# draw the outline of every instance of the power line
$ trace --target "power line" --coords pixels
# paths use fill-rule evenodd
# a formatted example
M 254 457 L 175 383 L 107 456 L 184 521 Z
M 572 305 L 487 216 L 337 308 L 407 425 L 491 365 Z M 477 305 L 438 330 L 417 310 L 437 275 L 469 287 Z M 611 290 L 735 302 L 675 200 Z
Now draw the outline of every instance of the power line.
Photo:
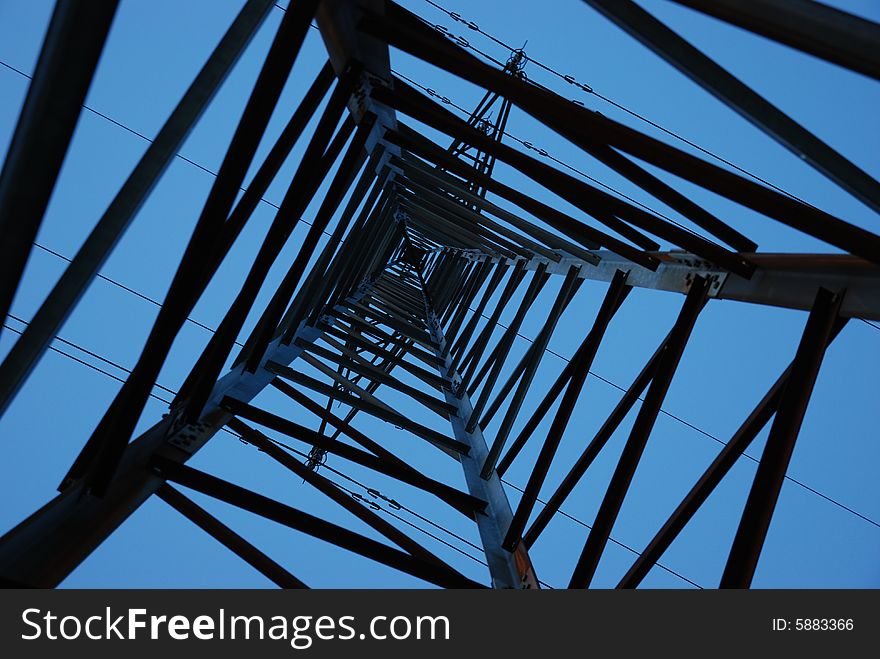
M 100 273 L 96 273 L 97 277 L 113 285 L 118 287 L 124 291 L 134 295 L 143 300 L 161 309 L 163 305 L 160 301 L 139 292 L 119 282 Z M 72 259 L 35 241 L 32 245 L 58 258 L 70 263 Z M 185 320 L 211 333 L 216 333 L 215 329 L 196 320 L 188 316 Z M 245 345 L 237 340 L 234 343 L 240 347 Z
M 818 491 L 799 480 L 786 474 L 784 478 L 789 481 L 809 491 L 823 499 L 845 510 L 880 529 L 880 523 L 862 514 L 840 502 Z M 666 410 L 661 407 L 659 411 L 666 416 L 709 438 L 725 447 L 728 442 Z M 627 392 L 625 388 L 610 380 L 589 370 L 588 374 L 622 392 Z M 572 360 L 545 346 L 544 352 L 548 352 L 567 363 Z M 531 344 L 535 341 L 517 331 L 516 336 L 525 340 Z M 759 460 L 744 452 L 740 455 L 757 464 Z M 509 328 L 498 321 L 497 325 L 503 329 Z M 485 313 L 481 313 L 481 317 L 488 320 L 490 318 Z M 644 401 L 643 397 L 639 396 L 638 401 Z M 469 307 L 470 312 L 475 310 Z M 872 323 L 868 323 L 875 327 Z
M 74 361 L 89 368 L 105 375 L 124 385 L 125 380 L 103 369 L 76 357 L 55 347 L 50 345 L 49 349 Z M 149 396 L 170 406 L 171 402 L 150 391 Z M 8 324 L 4 322 L 3 327 L 18 335 L 22 335 L 22 331 L 12 327 Z M 123 371 L 130 373 L 130 370 L 118 365 L 103 358 L 101 360 L 111 364 Z M 58 341 L 62 341 L 66 344 L 76 347 L 87 354 L 93 354 L 86 350 L 81 348 L 70 342 L 64 341 L 60 337 Z M 157 384 L 154 385 L 162 389 L 167 389 Z M 14 317 L 8 314 L 10 317 Z
M 786 479 L 810 492 L 873 525 L 880 528 L 880 523 L 864 515 L 844 504 L 818 491 L 794 477 L 786 475 Z M 661 407 L 659 412 L 666 416 L 718 443 L 723 446 L 727 444 L 724 440 L 676 415 Z M 151 303 L 161 308 L 162 304 L 108 277 L 99 275 L 102 279 Z M 589 375 L 622 392 L 627 391 L 624 387 L 590 370 Z M 566 362 L 571 360 L 548 347 L 544 351 Z M 187 320 L 212 333 L 216 331 L 208 326 L 187 317 Z M 532 344 L 534 340 L 517 331 L 516 336 Z M 65 260 L 70 260 L 58 253 L 38 245 L 47 252 Z M 759 460 L 744 452 L 742 456 L 757 464 Z M 865 319 L 859 319 L 880 331 L 880 327 Z M 500 321 L 497 325 L 503 329 L 508 328 Z M 484 312 L 481 317 L 488 320 L 488 316 Z M 120 369 L 125 370 L 122 366 L 115 365 Z M 472 308 L 468 309 L 472 312 L 476 311 Z M 640 396 L 638 400 L 644 400 Z M 235 342 L 240 346 L 240 342 Z
M 527 149 L 534 151 L 571 171 L 651 213 L 675 225 L 679 228 L 712 244 L 723 249 L 714 239 L 703 235 L 663 213 L 645 204 L 558 158 L 542 147 L 537 147 L 529 141 L 520 138 L 505 130 L 500 130 L 501 134 L 506 136 L 520 144 Z M 447 97 L 424 85 L 392 69 L 390 70 L 395 74 L 434 97 L 438 98 L 442 103 L 450 105 L 466 115 L 470 115 L 472 113 L 451 100 Z
M 87 354 L 106 363 L 126 372 L 130 373 L 130 371 L 112 361 L 102 357 L 96 353 L 92 352 L 80 347 L 73 343 L 65 340 L 60 337 L 55 337 L 58 341 L 82 351 Z M 68 353 L 61 351 L 54 347 L 50 345 L 50 349 L 63 355 L 77 362 L 89 367 L 110 377 L 120 382 L 124 382 L 125 381 L 112 374 L 84 361 L 79 359 L 72 355 Z M 84 105 L 83 108 L 106 120 L 117 125 L 117 126 L 121 127 L 129 132 L 149 142 L 153 141 L 152 140 L 132 129 L 99 112 L 89 107 Z M 814 490 L 794 479 L 787 477 L 794 482 L 826 499 L 855 514 L 865 520 L 875 525 L 876 526 L 880 526 L 880 525 L 873 521 L 859 514 L 836 501 Z M 102 275 L 98 275 L 99 277 L 115 284 L 126 290 L 131 293 L 136 295 L 149 302 L 160 307 L 163 306 L 159 302 L 138 293 L 132 289 L 130 289 Z M 664 413 L 675 419 L 704 434 L 708 436 L 721 444 L 725 444 L 725 442 L 702 430 L 668 413 L 664 411 Z M 184 157 L 177 153 L 176 156 L 196 167 L 216 177 L 216 173 L 202 166 L 195 162 Z M 612 382 L 601 377 L 593 373 L 590 374 L 600 379 L 613 386 L 623 391 L 625 390 L 621 387 L 620 387 Z M 51 250 L 40 245 L 36 245 L 44 250 L 68 261 L 71 259 L 68 259 Z M 700 586 L 691 581 L 675 572 L 666 568 L 663 568 L 690 583 L 700 588 Z M 0 62 L 2 64 L 8 68 L 26 77 L 27 78 L 31 78 L 28 75 L 8 65 L 3 62 Z M 207 326 L 190 319 L 186 319 L 191 322 L 209 331 L 213 332 L 214 330 Z M 589 528 L 590 527 L 580 520 L 571 516 L 567 514 L 560 510 L 564 516 L 569 517 L 575 521 Z M 612 539 L 612 541 L 629 550 L 634 552 L 638 554 L 637 551 L 627 546 Z M 169 389 L 158 384 L 154 385 L 170 393 L 174 394 L 173 390 Z M 262 199 L 260 200 L 270 205 L 277 209 L 279 207 L 268 200 Z M 10 317 L 19 322 L 23 323 L 27 326 L 27 322 L 14 316 L 10 315 Z M 151 393 L 150 395 L 159 400 L 164 402 L 168 405 L 168 401 L 166 401 L 162 398 Z M 552 350 L 548 350 L 548 351 L 566 361 L 569 360 L 563 357 L 557 353 L 553 352 Z M 879 330 L 880 330 L 880 327 L 866 320 L 862 319 L 867 323 Z M 21 332 L 8 326 L 4 324 L 7 328 L 16 333 L 21 335 Z M 339 485 L 334 482 L 334 484 L 341 489 L 348 491 L 343 486 Z M 517 489 L 521 489 L 516 486 L 510 483 L 506 483 L 509 485 Z M 304 224 L 311 225 L 311 223 L 302 220 Z M 522 338 L 526 338 L 529 341 L 533 341 L 531 340 L 518 333 Z M 747 457 L 752 460 L 756 462 L 758 461 L 754 459 L 747 455 Z M 566 166 L 569 166 L 562 162 L 557 160 L 557 161 Z M 763 180 L 757 177 L 753 177 L 759 180 Z M 330 235 L 328 232 L 324 232 L 325 234 Z M 275 5 L 282 9 L 284 9 L 278 5 Z M 658 566 L 663 567 L 663 566 L 658 563 Z M 436 537 L 434 536 L 429 533 L 432 537 Z M 482 52 L 477 50 L 476 52 Z M 544 504 L 543 500 L 541 503 Z M 516 137 L 512 139 L 517 139 Z M 682 137 L 678 139 L 683 139 Z M 577 169 L 573 171 L 578 171 Z M 340 471 L 336 473 L 341 473 Z M 420 527 L 414 526 L 416 528 Z M 474 560 L 479 560 L 478 558 Z M 624 110 L 627 108 L 623 108 Z M 581 174 L 585 176 L 587 175 Z M 439 541 L 443 542 L 442 540 Z M 564 77 L 565 76 L 559 76 Z M 596 179 L 590 179 L 595 180 Z
M 398 502 L 394 499 L 386 499 L 397 504 L 400 508 L 476 549 L 481 550 L 477 545 Z M 124 372 L 130 374 L 131 370 L 115 362 L 61 337 L 55 337 L 59 342 L 74 348 Z M 486 565 L 486 563 L 424 529 L 400 517 L 381 505 L 379 508 L 448 546 L 476 561 Z M 48 346 L 53 351 L 105 375 L 120 383 L 125 383 L 124 379 L 52 346 Z M 384 499 L 378 489 L 369 487 L 356 479 L 333 467 L 324 464 L 324 468 L 356 484 L 368 493 L 377 492 Z M 290 451 L 307 460 L 309 455 L 281 441 L 268 437 L 267 439 L 280 447 Z M 672 570 L 657 562 L 657 566 L 700 588 L 701 586 Z M 221 430 L 235 437 L 245 444 L 251 444 L 245 438 L 224 426 Z M 560 509 L 559 513 L 587 528 L 591 526 Z M 611 537 L 612 542 L 640 555 L 637 551 Z M 169 406 L 171 402 L 151 392 L 150 396 Z M 155 386 L 173 395 L 178 393 L 155 382 Z M 336 487 L 351 494 L 351 490 L 328 478 Z M 28 322 L 9 313 L 10 318 L 26 326 Z M 4 327 L 19 335 L 21 331 L 4 323 Z M 509 482 L 504 482 L 522 492 L 521 488 Z M 542 505 L 546 505 L 544 501 L 538 499 Z M 550 587 L 547 583 L 541 584 Z
M 117 363 L 94 352 L 58 336 L 54 337 L 54 339 L 65 345 L 76 349 L 108 365 L 112 366 L 129 374 L 131 371 Z M 30 323 L 11 313 L 7 313 L 7 316 L 27 327 Z M 176 395 L 175 391 L 158 383 L 154 383 L 154 386 L 172 395 Z
M 813 206 L 802 199 L 765 179 L 684 137 L 677 133 L 664 127 L 643 115 L 599 93 L 590 85 L 577 81 L 573 76 L 563 74 L 559 71 L 524 53 L 526 59 L 545 71 L 576 87 L 585 93 L 596 97 L 641 121 L 646 123 L 668 135 L 760 182 L 808 206 Z M 514 52 L 523 50 L 514 47 L 482 29 L 474 22 L 466 19 L 454 12 L 448 10 L 431 0 L 424 0 L 429 4 L 456 21 L 461 23 L 509 51 Z M 465 39 L 463 43 L 456 41 L 461 45 L 470 46 Z M 579 105 L 584 105 L 578 101 L 571 101 Z M 440 31 L 449 34 L 447 30 Z M 481 52 L 473 48 L 477 52 Z
M 704 589 L 700 585 L 679 573 L 663 565 L 658 561 L 653 564 L 671 574 L 689 583 L 699 589 Z M 609 540 L 613 543 L 639 557 L 643 554 L 632 547 L 609 536 Z M 573 516 L 567 513 L 560 508 L 558 513 L 584 527 L 591 531 L 592 526 Z M 501 477 L 502 482 L 522 493 L 524 493 L 523 489 Z M 535 500 L 544 506 L 548 503 L 539 497 Z
M 487 565 L 484 561 L 464 551 L 423 528 L 395 514 L 390 510 L 380 507 L 384 511 L 441 543 L 478 562 Z M 59 336 L 54 339 L 65 345 L 69 346 L 124 372 L 130 374 L 131 370 L 120 364 Z M 124 385 L 125 380 L 114 374 L 64 351 L 50 345 L 49 349 L 80 364 L 98 372 Z M 400 508 L 443 531 L 480 551 L 480 547 L 440 525 L 417 513 L 404 505 L 398 503 Z M 369 487 L 359 481 L 328 465 L 324 465 L 324 468 L 358 485 L 366 492 L 374 491 L 379 493 L 377 489 Z M 302 458 L 308 459 L 307 454 L 283 442 L 267 437 L 268 440 L 279 446 L 296 454 Z M 250 444 L 245 438 L 224 426 L 220 430 L 233 436 L 243 443 Z M 356 493 L 331 479 L 327 478 L 333 485 L 351 495 Z M 154 386 L 174 396 L 177 392 L 156 382 Z M 170 406 L 171 401 L 151 392 L 150 396 L 163 403 Z M 4 327 L 17 335 L 21 335 L 23 331 L 4 323 Z M 10 313 L 8 317 L 28 327 L 28 322 Z
M 115 125 L 149 143 L 153 143 L 152 139 L 121 122 L 116 120 L 101 112 L 83 103 L 82 108 L 95 115 Z M 218 173 L 178 153 L 174 156 L 191 165 L 216 178 Z M 0 59 L 0 65 L 30 80 L 34 80 L 31 76 L 17 68 L 10 65 Z M 258 200 L 279 211 L 281 206 L 262 197 Z M 300 217 L 298 221 L 308 226 L 312 226 L 312 223 Z M 332 236 L 329 231 L 323 231 L 323 235 Z M 240 187 L 240 191 L 246 191 L 246 188 Z

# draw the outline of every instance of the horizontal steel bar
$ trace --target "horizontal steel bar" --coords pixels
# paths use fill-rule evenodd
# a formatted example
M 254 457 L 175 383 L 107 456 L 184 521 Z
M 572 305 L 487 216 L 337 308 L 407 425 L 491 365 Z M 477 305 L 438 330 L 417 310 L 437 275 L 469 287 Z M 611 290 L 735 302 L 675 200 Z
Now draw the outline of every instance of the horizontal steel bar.
M 581 269 L 579 277 L 609 282 L 616 269 L 629 269 L 628 283 L 635 287 L 686 293 L 696 275 L 710 279 L 709 297 L 807 311 L 811 308 L 816 289 L 821 286 L 833 290 L 848 289 L 839 314 L 844 317 L 857 317 L 880 320 L 880 266 L 859 257 L 843 254 L 784 254 L 764 253 L 750 254 L 749 258 L 756 266 L 755 272 L 749 280 L 719 269 L 692 255 L 681 252 L 654 253 L 662 262 L 655 272 L 638 266 L 609 251 L 596 251 L 602 262 L 596 267 Z M 568 265 L 578 261 L 565 258 L 558 263 L 547 263 L 547 273 L 564 274 Z M 479 254 L 463 252 L 462 257 L 477 260 L 496 259 Z M 524 268 L 533 270 L 543 261 L 534 257 Z

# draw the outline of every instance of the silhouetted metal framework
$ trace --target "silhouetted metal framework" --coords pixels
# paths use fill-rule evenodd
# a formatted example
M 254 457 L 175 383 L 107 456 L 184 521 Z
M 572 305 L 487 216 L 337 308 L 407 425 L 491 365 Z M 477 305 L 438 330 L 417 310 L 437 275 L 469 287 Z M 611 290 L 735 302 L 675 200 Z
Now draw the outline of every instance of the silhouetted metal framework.
M 622 578 L 619 587 L 636 587 L 762 429 L 770 423 L 769 434 L 721 580 L 721 587 L 749 587 L 824 352 L 850 318 L 880 319 L 880 236 L 564 99 L 521 75 L 524 54 L 514 52 L 504 69 L 487 64 L 391 0 L 294 0 L 285 12 L 140 359 L 64 478 L 56 497 L 0 539 L 0 576 L 9 584 L 54 587 L 149 497 L 157 495 L 281 587 L 305 587 L 300 580 L 185 496 L 176 486 L 190 488 L 443 587 L 481 587 L 331 482 L 317 469 L 330 454 L 433 495 L 476 523 L 493 588 L 538 587 L 528 552 L 638 399 L 645 396 L 574 569 L 569 587 L 589 587 L 700 312 L 716 298 L 808 311 L 796 356 Z M 117 4 L 106 0 L 58 2 L 0 180 L 0 260 L 4 314 L 15 293 Z M 0 367 L 0 411 L 7 408 L 272 7 L 272 0 L 248 1 Z M 532 512 L 608 325 L 635 286 L 678 293 L 684 302 L 669 332 L 531 524 Z M 880 208 L 877 182 L 630 0 L 586 1 L 867 205 Z M 303 157 L 237 295 L 162 419 L 133 441 L 133 430 L 175 336 L 298 140 L 308 140 Z M 689 2 L 685 4 L 877 79 L 880 27 L 807 0 L 758 2 Z M 386 539 L 383 543 L 188 466 L 188 459 L 225 427 L 342 506 Z M 519 108 L 670 206 L 713 238 L 704 238 L 504 143 L 504 126 L 512 107 Z M 636 158 L 836 247 L 836 254 L 766 254 L 749 238 L 637 164 Z M 524 399 L 556 326 L 584 279 L 608 282 L 607 293 L 579 347 L 535 411 L 523 409 Z M 311 22 L 315 19 L 330 56 L 240 198 L 238 194 Z M 390 72 L 389 45 L 487 90 L 469 121 L 461 119 Z M 429 477 L 351 425 L 359 412 L 398 426 L 462 466 L 465 490 Z M 313 224 L 230 371 L 220 374 L 273 262 L 325 179 L 328 184 Z M 551 275 L 564 277 L 538 336 L 506 380 L 499 382 L 515 336 Z M 497 159 L 579 208 L 585 221 L 526 195 L 492 176 Z M 543 442 L 516 510 L 509 502 L 500 479 L 530 440 Z M 320 419 L 319 432 L 250 403 L 268 385 Z M 381 386 L 400 392 L 450 422 L 450 433 L 432 430 L 382 401 Z M 256 426 L 302 441 L 311 451 L 305 464 Z M 404 122 L 404 117 L 433 127 L 452 139 L 448 148 L 435 144 Z M 510 325 L 492 342 L 501 313 L 524 290 Z M 534 437 L 537 427 L 559 401 L 546 436 Z M 311 136 L 303 133 L 324 98 L 327 103 Z M 296 368 L 304 362 L 327 377 L 321 381 Z M 335 400 L 351 408 L 344 418 L 330 411 Z M 338 218 L 326 245 L 318 251 L 319 237 Z M 514 422 L 528 414 L 528 422 L 512 439 Z M 394 374 L 404 370 L 422 386 L 408 384 Z M 505 209 L 486 198 L 488 192 L 510 204 Z M 656 239 L 679 248 L 664 253 Z

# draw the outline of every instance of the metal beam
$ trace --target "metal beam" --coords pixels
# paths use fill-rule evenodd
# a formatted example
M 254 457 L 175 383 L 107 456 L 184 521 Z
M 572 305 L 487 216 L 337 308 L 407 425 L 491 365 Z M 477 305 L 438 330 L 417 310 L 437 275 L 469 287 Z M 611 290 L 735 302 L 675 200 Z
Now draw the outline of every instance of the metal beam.
M 618 584 L 617 588 L 636 588 L 692 518 L 776 412 L 783 391 L 789 380 L 793 368 L 789 365 L 767 392 L 691 489 L 654 537 L 648 544 Z M 828 340 L 830 344 L 847 323 L 847 319 L 838 319 Z
M 625 392 L 605 421 L 553 493 L 548 499 L 533 523 L 523 537 L 525 544 L 531 547 L 567 499 L 596 457 L 638 401 L 651 380 L 671 335 L 671 331 L 662 341 L 651 357 Z M 544 414 L 561 389 L 561 382 L 571 370 L 573 364 L 569 363 L 561 374 L 548 395 L 549 402 L 541 403 L 545 408 L 540 416 Z
M 727 105 L 831 180 L 874 210 L 880 213 L 880 183 L 684 39 L 631 0 L 584 0 L 594 8 Z M 859 62 L 865 70 L 880 71 L 880 27 L 865 20 L 858 24 L 863 28 L 848 33 L 841 28 L 847 15 L 817 3 L 800 0 L 762 0 L 746 2 L 726 1 L 709 3 L 699 0 L 681 4 L 698 5 L 701 9 L 728 19 L 747 20 L 751 26 L 772 26 L 774 36 L 788 35 L 794 26 L 809 31 L 799 36 L 799 43 L 820 45 L 833 34 L 838 45 L 846 43 L 851 62 Z
M 332 180 L 324 199 L 306 236 L 303 240 L 292 265 L 278 286 L 269 304 L 257 324 L 253 332 L 254 342 L 246 363 L 246 369 L 253 371 L 259 366 L 266 348 L 277 331 L 281 318 L 305 272 L 306 267 L 324 231 L 349 188 L 356 174 L 363 166 L 367 156 L 366 143 L 369 137 L 374 131 L 376 116 L 370 113 L 364 115 Z M 334 230 L 331 239 L 340 240 L 350 218 L 344 216 Z
M 520 546 L 512 553 L 502 547 L 502 541 L 512 518 L 512 510 L 498 475 L 493 473 L 489 479 L 483 479 L 480 475 L 481 468 L 488 456 L 488 445 L 478 425 L 471 433 L 465 429 L 465 424 L 473 413 L 469 398 L 464 391 L 458 396 L 452 392 L 459 389 L 461 379 L 445 349 L 445 339 L 439 323 L 428 308 L 428 319 L 436 345 L 436 355 L 441 356 L 447 354 L 439 372 L 450 383 L 445 392 L 447 402 L 456 406 L 460 410 L 452 418 L 452 425 L 456 438 L 470 447 L 468 453 L 460 457 L 469 493 L 488 502 L 486 510 L 475 517 L 494 588 L 538 588 L 538 581 L 525 548 Z
M 272 7 L 272 0 L 249 0 L 222 38 L 152 142 L 33 317 L 31 322 L 4 359 L 0 371 L 0 416 L 3 413 L 108 257 L 128 226 L 251 39 Z M 251 196 L 260 187 L 255 179 L 244 196 Z M 256 202 L 264 189 L 256 195 Z
M 62 487 L 77 479 L 84 478 L 92 490 L 99 494 L 107 487 L 129 442 L 153 385 L 184 322 L 208 283 L 218 235 L 230 213 L 241 185 L 265 131 L 309 27 L 318 0 L 302 0 L 283 16 L 219 170 L 144 347 L 133 369 L 64 479 Z
M 833 290 L 848 289 L 840 311 L 842 317 L 880 320 L 880 266 L 862 258 L 845 254 L 792 254 L 762 253 L 750 254 L 749 258 L 757 267 L 750 279 L 739 277 L 685 252 L 653 253 L 662 263 L 655 271 L 638 266 L 610 251 L 601 250 L 592 252 L 601 259 L 597 267 L 582 267 L 578 277 L 609 282 L 617 269 L 630 269 L 628 283 L 634 287 L 686 293 L 695 275 L 710 279 L 709 298 L 810 311 L 817 287 L 821 286 Z M 557 262 L 546 262 L 536 257 L 522 266 L 532 271 L 544 262 L 549 274 L 564 274 L 572 263 L 582 263 L 576 259 L 564 258 Z M 496 261 L 494 257 L 463 250 L 461 256 L 467 259 Z
M 405 383 L 366 360 L 344 346 L 340 345 L 336 347 L 344 352 L 340 355 L 333 351 L 314 344 L 303 345 L 307 352 L 331 361 L 346 368 L 350 371 L 371 381 L 371 384 L 384 384 L 410 397 L 445 419 L 454 409 L 446 403 L 419 389 Z M 367 393 L 372 393 L 367 389 Z
M 512 319 L 502 335 L 491 357 L 486 362 L 486 366 L 492 362 L 486 381 L 466 426 L 467 432 L 472 432 L 478 424 L 483 410 L 488 402 L 508 355 L 525 317 L 548 278 L 543 269 L 539 267 L 535 270 L 531 281 Z M 472 396 L 482 377 L 478 373 L 468 385 L 468 394 Z M 474 366 L 478 360 L 473 361 Z
M 493 141 L 426 96 L 403 84 L 396 83 L 393 91 L 383 87 L 376 87 L 372 93 L 375 98 L 450 136 L 468 134 L 468 140 L 574 205 L 608 227 L 644 249 L 658 249 L 659 245 L 640 231 L 647 232 L 709 259 L 730 270 L 747 276 L 753 268 L 743 256 L 725 249 L 658 216 L 557 169 L 544 162 L 501 143 Z
M 441 357 L 445 358 L 450 354 L 457 360 L 467 347 L 485 309 L 504 276 L 507 268 L 507 259 L 496 262 L 492 275 L 476 308 L 459 336 L 456 337 L 453 343 L 447 342 L 444 353 Z
M 716 295 L 716 298 L 809 311 L 812 306 L 817 288 L 822 287 L 832 290 L 847 290 L 847 294 L 843 300 L 839 314 L 843 317 L 880 320 L 880 266 L 859 257 L 839 254 L 779 254 L 766 253 L 753 255 L 752 259 L 758 267 L 751 280 L 746 281 L 735 275 L 729 275 Z
M 777 412 L 769 433 L 720 584 L 720 588 L 748 588 L 751 584 L 787 470 L 809 401 L 845 292 L 835 293 L 821 287 L 817 294 L 792 365 L 788 383 L 782 393 Z
M 322 475 L 311 469 L 278 446 L 261 433 L 241 423 L 239 427 L 244 438 L 260 450 L 339 505 L 407 553 L 428 562 L 432 562 L 457 572 L 432 553 L 403 533 L 388 521 L 357 501 Z
M 211 411 L 195 423 L 182 424 L 176 415 L 167 415 L 125 448 L 116 473 L 102 498 L 90 493 L 82 481 L 72 484 L 38 510 L 0 537 L 0 578 L 16 581 L 34 587 L 50 588 L 56 586 L 163 484 L 163 480 L 148 467 L 155 454 L 184 463 L 229 422 L 233 415 L 218 406 L 225 395 L 243 401 L 250 401 L 274 379 L 275 375 L 265 370 L 250 375 L 239 364 L 216 383 L 209 404 Z M 290 363 L 299 357 L 303 348 L 296 345 L 285 345 L 276 339 L 268 358 L 279 363 Z M 296 336 L 314 341 L 322 332 L 314 327 L 301 327 Z M 356 295 L 363 295 L 369 284 L 363 284 Z
M 460 575 L 448 568 L 433 562 L 429 562 L 332 523 L 229 482 L 170 460 L 158 458 L 152 462 L 164 478 L 278 523 L 366 557 L 442 587 L 483 587 L 477 583 Z
M 0 175 L 0 234 L 4 237 L 0 247 L 0 318 L 6 318 L 63 162 L 118 4 L 118 0 L 73 0 L 56 3 L 30 85 Z
M 560 317 L 574 297 L 581 280 L 576 277 L 577 269 L 573 266 L 560 288 L 555 301 L 537 338 L 527 351 L 509 378 L 496 395 L 495 399 L 480 420 L 480 427 L 485 429 L 489 419 L 500 406 L 518 377 L 519 382 L 489 451 L 487 459 L 481 470 L 481 477 L 486 478 L 494 471 L 495 466 L 532 383 L 533 379 L 544 356 L 546 349 Z
M 609 324 L 632 288 L 626 285 L 627 273 L 623 271 L 618 271 L 608 289 L 588 335 L 585 347 L 572 362 L 572 375 L 567 384 L 558 409 L 532 470 L 520 501 L 504 540 L 503 547 L 511 550 L 521 543 L 521 536 L 548 473 L 551 464 L 578 400 L 590 369 Z
M 592 227 L 564 213 L 490 177 L 480 174 L 459 160 L 451 157 L 440 147 L 409 127 L 399 123 L 398 131 L 386 131 L 385 140 L 391 144 L 405 148 L 439 166 L 462 177 L 468 177 L 486 189 L 515 204 L 587 249 L 593 249 L 601 245 L 646 267 L 650 267 L 657 263 L 650 255 L 628 243 Z
M 809 0 L 750 0 L 746 3 L 739 0 L 673 0 L 679 3 L 797 49 L 876 79 L 880 79 L 880 25 L 822 3 Z
M 571 578 L 569 588 L 584 588 L 589 586 L 611 533 L 669 387 L 699 313 L 703 307 L 707 289 L 707 280 L 697 276 L 686 298 L 669 340 L 666 344 L 649 388 L 632 428 Z
M 588 262 L 594 263 L 599 262 L 589 251 L 537 226 L 526 220 L 474 194 L 462 186 L 462 182 L 438 170 L 431 171 L 424 163 L 404 154 L 405 160 L 393 158 L 390 163 L 402 168 L 406 175 L 449 192 L 455 196 L 463 199 L 473 206 L 497 217 L 553 249 L 566 252 L 570 255 Z M 486 221 L 486 216 L 482 214 L 483 221 Z
M 542 87 L 524 82 L 483 62 L 439 34 L 412 14 L 388 0 L 384 17 L 369 16 L 361 24 L 362 30 L 458 76 L 504 95 L 525 111 L 555 131 L 588 151 L 591 143 L 601 142 L 652 164 L 796 229 L 814 236 L 850 253 L 880 263 L 880 236 L 741 176 L 597 113 L 589 111 Z
M 433 494 L 468 517 L 485 507 L 486 503 L 468 494 L 426 476 L 384 449 L 375 450 L 378 445 L 337 417 L 329 421 L 330 425 L 344 426 L 344 433 L 358 443 L 374 451 L 369 453 L 293 422 L 232 399 L 228 399 L 225 406 L 232 412 L 324 451 Z M 300 402 L 296 395 L 304 397 L 300 392 L 276 379 L 272 384 L 281 392 Z M 231 418 L 227 424 L 230 428 L 244 436 L 250 429 L 236 418 Z M 321 409 L 317 403 L 309 399 L 309 403 Z
M 504 309 L 513 298 L 525 275 L 522 261 L 516 261 L 514 266 L 511 270 L 509 279 L 501 293 L 493 311 L 482 330 L 468 351 L 457 366 L 462 372 L 463 383 L 468 384 L 477 368 L 486 346 L 495 330 Z M 542 266 L 543 262 L 536 264 L 535 273 Z
M 467 452 L 468 448 L 467 444 L 455 439 L 451 439 L 442 434 L 414 421 L 395 411 L 380 401 L 374 402 L 355 394 L 340 390 L 330 385 L 292 369 L 270 361 L 265 368 L 291 381 L 308 387 L 314 391 L 334 398 L 346 404 L 359 409 L 367 413 L 419 436 L 457 460 L 461 453 Z
M 281 588 L 296 589 L 309 588 L 306 585 L 254 546 L 173 487 L 166 484 L 157 489 L 156 496 L 183 515 L 233 552 Z

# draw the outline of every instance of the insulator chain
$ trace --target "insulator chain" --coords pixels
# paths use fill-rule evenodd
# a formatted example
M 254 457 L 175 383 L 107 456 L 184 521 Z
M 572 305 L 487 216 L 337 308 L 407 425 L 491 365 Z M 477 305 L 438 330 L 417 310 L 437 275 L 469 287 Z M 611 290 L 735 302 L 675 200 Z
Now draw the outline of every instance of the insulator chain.
M 562 79 L 567 83 L 576 87 L 587 94 L 595 94 L 594 90 L 591 85 L 577 80 L 573 75 L 561 73 L 531 58 L 521 49 L 515 49 L 506 44 L 496 37 L 481 29 L 476 22 L 465 18 L 457 13 L 446 10 L 441 7 L 433 5 L 445 13 L 456 22 L 462 24 L 510 50 L 512 54 L 511 58 L 516 58 L 516 64 L 519 68 L 529 61 L 550 73 Z M 440 24 L 431 24 L 435 29 L 460 46 L 479 52 L 466 38 L 455 34 L 446 27 Z M 583 106 L 583 102 L 571 99 L 574 103 Z
M 356 483 L 364 489 L 368 497 L 360 494 L 342 486 L 334 481 L 327 479 L 337 487 L 349 493 L 352 498 L 361 502 L 373 509 L 378 510 L 382 508 L 377 502 L 381 500 L 386 503 L 388 508 L 392 510 L 402 510 L 403 506 L 394 499 L 385 495 L 378 489 L 359 483 Z M 313 447 L 309 454 L 308 459 L 311 463 L 313 453 L 320 452 L 322 457 L 319 459 L 321 466 L 326 460 L 327 451 Z M 237 434 L 238 440 L 245 445 L 253 445 L 243 437 Z M 264 452 L 260 448 L 255 446 L 259 452 Z
M 517 140 L 527 149 L 535 151 L 541 155 L 545 157 L 550 157 L 550 155 L 545 149 L 540 147 L 536 147 L 533 143 L 529 142 L 530 141 Z
M 441 103 L 446 104 L 452 104 L 452 102 L 449 98 L 438 93 L 434 90 L 426 87 L 425 90 L 428 95 L 434 98 L 437 98 Z
M 401 510 L 402 506 L 395 499 L 387 497 L 378 490 L 374 488 L 366 487 L 366 491 L 369 497 L 365 496 L 353 491 L 348 490 L 352 498 L 366 505 L 375 510 L 380 510 L 383 508 L 376 502 L 379 500 L 386 502 L 389 508 L 395 510 Z

